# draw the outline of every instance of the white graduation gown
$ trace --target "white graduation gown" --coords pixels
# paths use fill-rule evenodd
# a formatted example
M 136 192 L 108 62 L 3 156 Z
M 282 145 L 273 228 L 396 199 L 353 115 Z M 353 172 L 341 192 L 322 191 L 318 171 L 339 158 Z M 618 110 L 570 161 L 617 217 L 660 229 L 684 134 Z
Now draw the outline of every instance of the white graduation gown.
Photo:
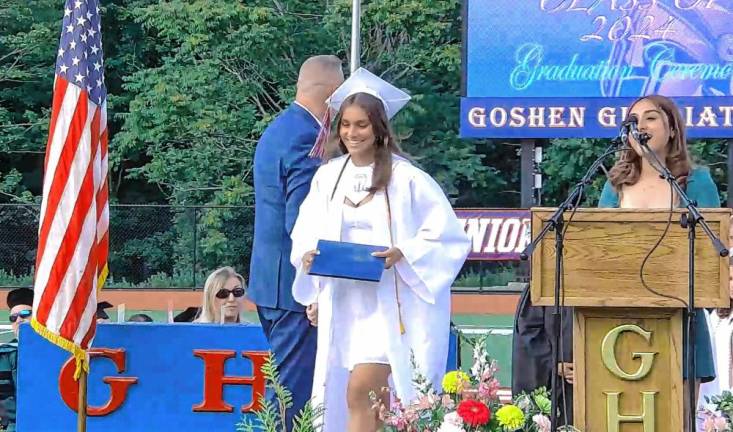
M 392 371 L 391 384 L 399 399 L 407 403 L 415 398 L 412 380 L 411 352 L 420 371 L 439 388 L 446 366 L 448 349 L 450 314 L 450 289 L 469 252 L 470 241 L 441 189 L 432 178 L 401 157 L 394 156 L 392 177 L 388 189 L 392 218 L 392 231 L 395 245 L 405 256 L 393 268 L 385 271 L 377 287 L 378 310 L 388 327 L 387 355 Z M 313 403 L 325 405 L 324 432 L 344 432 L 347 420 L 346 393 L 348 374 L 338 350 L 333 349 L 334 334 L 351 315 L 333 302 L 333 291 L 339 288 L 339 280 L 309 275 L 302 271 L 302 257 L 306 251 L 315 249 L 319 239 L 340 241 L 345 189 L 340 183 L 332 200 L 331 195 L 347 156 L 341 156 L 320 167 L 313 179 L 310 191 L 301 206 L 298 218 L 291 234 L 293 244 L 291 260 L 297 271 L 292 290 L 295 300 L 304 305 L 319 303 L 318 332 L 318 345 L 313 387 Z M 375 245 L 390 245 L 389 224 L 385 212 L 376 212 L 372 225 Z M 400 334 L 394 272 L 396 268 L 401 317 L 407 332 Z M 381 190 L 372 199 L 386 203 L 385 194 Z

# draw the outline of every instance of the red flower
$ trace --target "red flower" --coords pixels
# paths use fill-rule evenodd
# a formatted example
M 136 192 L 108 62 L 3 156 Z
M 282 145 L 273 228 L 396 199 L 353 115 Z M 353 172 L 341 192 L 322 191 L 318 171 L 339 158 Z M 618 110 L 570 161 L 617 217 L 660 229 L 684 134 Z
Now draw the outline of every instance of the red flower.
M 491 413 L 488 407 L 482 402 L 475 400 L 463 400 L 458 406 L 456 411 L 466 424 L 473 426 L 479 426 L 487 424 L 491 417 Z

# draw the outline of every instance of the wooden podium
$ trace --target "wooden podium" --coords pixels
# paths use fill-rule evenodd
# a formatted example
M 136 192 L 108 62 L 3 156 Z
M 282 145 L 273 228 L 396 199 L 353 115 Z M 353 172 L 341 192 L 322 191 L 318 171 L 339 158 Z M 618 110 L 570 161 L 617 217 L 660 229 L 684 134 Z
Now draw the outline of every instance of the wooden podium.
M 583 432 L 624 432 L 629 431 L 662 432 L 683 430 L 682 329 L 683 303 L 653 294 L 644 288 L 638 276 L 642 261 L 664 231 L 669 217 L 669 210 L 603 209 L 579 209 L 569 224 L 564 241 L 564 306 L 575 306 L 573 340 L 575 370 L 574 409 L 574 425 Z M 686 211 L 681 209 L 674 212 L 669 232 L 645 266 L 644 279 L 654 291 L 688 300 L 688 231 L 680 226 L 680 218 Z M 719 256 L 699 225 L 696 231 L 695 272 L 695 307 L 727 307 L 729 303 L 729 259 Z M 550 232 L 534 251 L 531 260 L 531 299 L 535 306 L 554 306 L 555 234 Z M 728 244 L 730 209 L 703 209 L 702 213 L 713 232 Z M 532 210 L 532 235 L 536 236 L 556 209 L 536 208 Z M 566 223 L 571 215 L 565 214 Z

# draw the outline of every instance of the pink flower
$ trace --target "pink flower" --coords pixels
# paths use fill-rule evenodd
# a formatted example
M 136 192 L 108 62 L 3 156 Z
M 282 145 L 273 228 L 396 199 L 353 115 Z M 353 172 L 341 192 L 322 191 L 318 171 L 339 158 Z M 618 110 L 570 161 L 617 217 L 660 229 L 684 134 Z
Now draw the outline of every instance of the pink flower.
M 729 425 L 728 424 L 727 420 L 723 417 L 717 417 L 714 422 L 715 426 L 717 429 L 722 431 L 727 430 Z
M 494 378 L 494 377 L 498 371 L 498 366 L 495 360 L 492 360 L 492 361 L 488 367 L 488 368 L 484 370 L 481 378 L 483 382 L 484 381 Z
M 419 410 L 428 410 L 433 408 L 439 400 L 439 398 L 433 391 L 427 394 L 421 395 L 415 404 L 415 408 Z
M 385 419 L 385 424 L 393 427 L 400 431 L 405 429 L 408 423 L 403 417 L 396 415 L 397 416 L 392 416 Z
M 391 407 L 390 407 L 392 411 L 401 411 L 403 408 L 401 401 L 397 398 L 393 398 L 392 400 Z
M 718 432 L 727 431 L 729 426 L 727 420 L 723 417 L 717 414 L 713 414 L 706 417 L 703 426 L 705 432 Z
M 479 383 L 478 392 L 480 398 L 486 400 L 493 399 L 497 397 L 498 391 L 500 387 L 500 384 L 498 380 L 494 378 L 490 378 L 488 381 Z
M 478 394 L 478 390 L 476 389 L 469 388 L 469 389 L 462 390 L 460 393 L 461 398 L 459 399 L 464 400 L 473 400 L 477 399 Z
M 421 411 L 418 407 L 414 406 L 409 406 L 404 412 L 404 418 L 407 422 L 411 424 L 419 418 L 419 412 Z
M 383 420 L 385 424 L 394 428 L 398 431 L 407 431 L 411 423 L 411 416 L 407 409 L 404 408 L 399 400 L 394 400 L 390 411 L 380 410 L 380 419 L 383 415 Z
M 451 397 L 449 397 L 451 396 L 446 394 L 442 396 L 442 398 L 441 403 L 444 408 L 448 410 L 451 410 L 455 408 L 455 403 Z
M 550 432 L 551 428 L 551 423 L 549 419 L 545 415 L 537 414 L 532 417 L 532 419 L 538 429 L 538 432 Z

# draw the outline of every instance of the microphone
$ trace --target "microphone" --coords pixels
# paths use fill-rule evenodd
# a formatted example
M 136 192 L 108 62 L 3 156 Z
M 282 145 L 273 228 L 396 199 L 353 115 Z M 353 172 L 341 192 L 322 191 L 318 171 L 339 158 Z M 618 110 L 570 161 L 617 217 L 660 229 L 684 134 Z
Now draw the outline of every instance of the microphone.
M 627 134 L 630 134 L 639 144 L 647 142 L 651 137 L 648 133 L 640 133 L 638 129 L 638 121 L 639 119 L 637 114 L 630 114 L 628 118 L 624 121 L 624 125 L 626 125 Z
M 611 143 L 613 148 L 617 148 L 621 149 L 625 148 L 629 148 L 629 140 L 628 142 L 629 131 L 628 120 L 626 120 L 621 123 L 618 134 L 615 138 L 612 139 Z

